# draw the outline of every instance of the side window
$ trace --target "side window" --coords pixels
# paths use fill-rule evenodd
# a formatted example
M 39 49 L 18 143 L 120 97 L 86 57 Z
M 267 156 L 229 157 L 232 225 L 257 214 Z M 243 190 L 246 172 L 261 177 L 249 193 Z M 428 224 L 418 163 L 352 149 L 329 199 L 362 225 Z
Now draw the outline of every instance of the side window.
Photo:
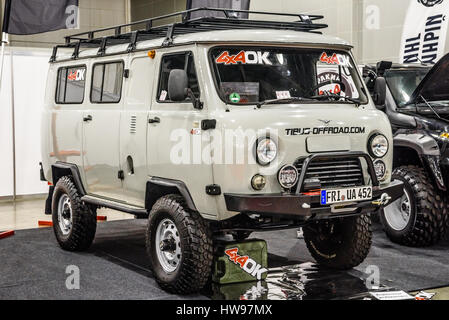
M 75 103 L 82 103 L 84 99 L 85 80 L 86 72 L 86 66 L 80 66 L 78 67 L 63 67 L 58 70 L 57 82 L 56 95 L 56 103 L 64 104 Z
M 170 71 L 174 69 L 181 69 L 186 71 L 188 76 L 188 85 L 196 97 L 200 96 L 199 88 L 196 71 L 194 63 L 193 54 L 190 52 L 185 52 L 183 53 L 166 55 L 162 57 L 158 89 L 157 94 L 157 102 L 171 102 L 168 93 L 168 82 Z M 187 97 L 186 101 L 190 99 Z
M 93 73 L 91 93 L 91 102 L 96 103 L 116 103 L 120 101 L 121 97 L 121 92 L 123 80 L 123 75 L 124 67 L 123 62 L 113 62 L 109 63 L 105 63 L 95 64 L 93 68 Z

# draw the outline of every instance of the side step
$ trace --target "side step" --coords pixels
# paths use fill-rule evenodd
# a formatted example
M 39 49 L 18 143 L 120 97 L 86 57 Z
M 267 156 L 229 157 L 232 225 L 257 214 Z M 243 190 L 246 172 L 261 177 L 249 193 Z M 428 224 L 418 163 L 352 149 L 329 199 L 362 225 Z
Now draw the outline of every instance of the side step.
M 114 201 L 108 200 L 103 199 L 87 195 L 86 195 L 81 198 L 81 200 L 89 204 L 94 205 L 99 207 L 103 207 L 123 212 L 135 215 L 137 219 L 138 218 L 144 218 L 148 217 L 148 211 L 144 208 L 135 206 L 127 204 L 119 203 Z

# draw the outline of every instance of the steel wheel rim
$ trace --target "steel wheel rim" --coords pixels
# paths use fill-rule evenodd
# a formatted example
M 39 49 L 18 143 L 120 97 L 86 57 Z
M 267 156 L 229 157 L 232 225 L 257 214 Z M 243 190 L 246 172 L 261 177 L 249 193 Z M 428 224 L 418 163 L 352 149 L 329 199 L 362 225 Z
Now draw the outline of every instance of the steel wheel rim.
M 70 232 L 72 228 L 72 208 L 70 199 L 67 194 L 63 194 L 60 198 L 58 202 L 58 222 L 60 229 L 63 234 L 64 235 L 68 235 Z
M 384 208 L 384 212 L 385 218 L 389 226 L 396 231 L 401 231 L 405 229 L 408 224 L 410 220 L 412 207 L 411 206 L 411 198 L 407 190 L 405 188 L 403 196 L 392 203 L 388 206 Z
M 156 231 L 156 237 L 155 241 L 156 249 L 158 260 L 164 271 L 168 273 L 173 272 L 177 269 L 180 263 L 182 257 L 181 246 L 180 238 L 178 230 L 176 226 L 172 220 L 168 219 L 162 219 L 159 224 Z

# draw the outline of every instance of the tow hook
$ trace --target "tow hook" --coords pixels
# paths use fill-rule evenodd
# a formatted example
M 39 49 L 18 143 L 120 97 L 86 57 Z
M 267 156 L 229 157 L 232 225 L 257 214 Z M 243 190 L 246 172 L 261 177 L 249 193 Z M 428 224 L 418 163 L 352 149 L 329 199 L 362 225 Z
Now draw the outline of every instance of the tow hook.
M 372 202 L 373 205 L 376 205 L 380 207 L 385 207 L 389 202 L 392 198 L 386 193 L 383 193 L 380 198 L 379 200 L 373 201 Z

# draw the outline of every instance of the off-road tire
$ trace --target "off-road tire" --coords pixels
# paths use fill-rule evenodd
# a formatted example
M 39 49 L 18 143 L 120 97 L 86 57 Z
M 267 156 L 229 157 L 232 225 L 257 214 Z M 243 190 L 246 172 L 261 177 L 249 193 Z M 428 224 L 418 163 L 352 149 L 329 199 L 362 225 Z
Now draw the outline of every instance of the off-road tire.
M 97 223 L 96 214 L 96 209 L 84 203 L 77 189 L 70 176 L 63 176 L 56 183 L 52 199 L 52 220 L 54 233 L 58 242 L 62 249 L 69 251 L 83 251 L 88 249 L 91 245 L 95 236 Z M 65 235 L 62 232 L 58 220 L 58 206 L 59 198 L 65 193 L 70 199 L 72 210 L 72 225 L 69 234 Z
M 444 237 L 447 231 L 449 215 L 448 201 L 446 196 L 442 195 L 424 169 L 420 167 L 411 166 L 402 166 L 395 169 L 391 178 L 403 181 L 410 192 L 411 202 L 411 215 L 408 224 L 404 229 L 399 231 L 394 229 L 388 224 L 383 209 L 380 216 L 383 227 L 389 239 L 394 242 L 403 245 L 414 247 L 422 247 L 434 245 Z
M 206 223 L 198 213 L 189 210 L 183 197 L 179 195 L 171 194 L 162 197 L 154 204 L 150 213 L 148 223 L 146 235 L 146 242 L 147 252 L 149 256 L 150 266 L 157 281 L 161 288 L 169 292 L 179 294 L 187 294 L 197 292 L 204 287 L 210 277 L 212 268 L 213 256 L 213 249 L 211 233 Z M 159 244 L 155 242 L 156 236 L 156 232 L 159 222 L 166 218 L 170 219 L 176 226 L 180 234 L 181 242 L 182 258 L 176 270 L 170 273 L 165 272 L 157 258 L 156 248 Z
M 335 269 L 344 270 L 350 269 L 362 263 L 367 256 L 371 246 L 372 239 L 371 220 L 369 215 L 354 216 L 356 217 L 338 218 L 314 222 L 304 227 L 303 228 L 305 241 L 309 251 L 317 263 L 326 267 Z

